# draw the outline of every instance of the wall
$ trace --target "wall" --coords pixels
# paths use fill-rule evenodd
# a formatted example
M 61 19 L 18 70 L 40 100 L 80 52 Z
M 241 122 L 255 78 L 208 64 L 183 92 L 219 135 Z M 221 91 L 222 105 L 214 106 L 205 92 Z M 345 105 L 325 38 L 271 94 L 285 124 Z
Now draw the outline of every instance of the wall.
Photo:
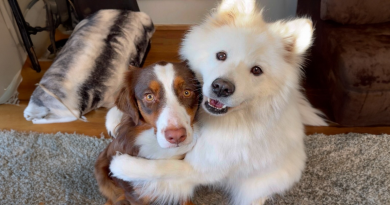
M 22 12 L 24 12 L 25 19 L 31 26 L 35 26 L 46 27 L 46 11 L 45 6 L 43 2 L 43 0 L 40 0 L 30 8 L 20 6 L 22 10 Z M 49 37 L 49 33 L 46 31 L 42 31 L 44 32 L 40 32 L 35 35 L 31 35 L 30 37 L 34 45 L 34 49 L 38 57 L 40 57 L 47 52 L 47 48 L 50 44 Z M 17 0 L 19 1 L 17 2 L 22 2 L 27 0 Z
M 207 15 L 213 7 L 214 8 L 221 1 L 217 0 L 138 0 L 140 10 L 145 12 L 152 17 L 155 24 L 164 24 L 162 25 L 171 24 L 196 24 L 202 21 L 205 15 Z M 294 16 L 296 11 L 297 5 L 297 0 L 257 0 L 258 4 L 264 7 L 264 16 L 265 20 L 269 21 L 273 21 L 284 18 L 290 18 Z
M 6 8 L 5 2 L 0 1 L 0 59 L 0 104 L 4 103 L 10 99 L 15 93 L 16 89 L 21 81 L 20 71 L 25 60 L 26 55 L 19 40 L 18 33 L 17 29 L 15 29 L 13 20 L 14 19 L 10 18 L 9 12 Z
M 263 11 L 264 13 L 264 19 L 269 22 L 275 21 L 281 19 L 292 18 L 295 16 L 297 8 L 297 0 L 257 0 L 258 4 L 265 7 Z
M 20 34 L 7 0 L 0 0 L 0 78 L 0 104 L 5 102 L 13 96 L 15 96 L 17 88 L 22 79 L 20 73 L 22 67 L 27 57 Z M 37 2 L 34 6 L 29 9 L 29 3 L 32 0 L 18 0 L 19 5 L 26 20 L 33 26 L 40 26 L 44 27 L 46 22 L 46 16 L 43 1 L 41 0 Z M 49 44 L 48 36 L 48 32 L 41 32 L 36 35 L 31 36 L 37 56 L 42 56 L 46 51 Z
M 218 0 L 138 0 L 138 4 L 141 11 L 146 12 L 153 20 L 154 24 L 164 24 L 162 25 L 171 24 L 195 24 L 200 22 L 208 12 L 218 4 Z
M 42 0 L 37 1 L 36 3 L 31 6 L 29 4 L 33 0 L 18 0 L 18 3 L 26 21 L 32 26 L 37 26 L 46 27 L 46 13 L 44 4 Z M 17 45 L 23 45 L 23 41 L 20 37 L 19 31 L 11 10 L 8 3 L 8 0 L 0 0 L 0 8 L 1 14 L 5 18 L 11 21 L 7 23 L 11 25 L 16 32 L 12 34 L 14 38 L 18 38 Z M 31 35 L 30 37 L 34 45 L 35 53 L 36 51 L 37 56 L 42 56 L 46 51 L 49 44 L 49 36 L 48 32 L 40 32 L 35 35 Z M 25 47 L 20 47 L 23 49 Z

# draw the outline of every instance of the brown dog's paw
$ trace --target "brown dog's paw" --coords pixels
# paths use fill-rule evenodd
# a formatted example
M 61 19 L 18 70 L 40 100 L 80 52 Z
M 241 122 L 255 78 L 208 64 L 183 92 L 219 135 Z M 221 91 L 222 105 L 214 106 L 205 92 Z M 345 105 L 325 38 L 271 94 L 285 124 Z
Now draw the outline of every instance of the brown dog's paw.
M 129 201 L 125 200 L 121 200 L 114 203 L 116 204 L 113 205 L 131 205 L 131 203 Z
M 108 199 L 104 205 L 113 205 L 113 202 L 112 201 Z
M 115 200 L 115 204 L 114 202 L 113 205 L 131 205 L 131 204 L 126 198 L 124 194 L 122 195 Z

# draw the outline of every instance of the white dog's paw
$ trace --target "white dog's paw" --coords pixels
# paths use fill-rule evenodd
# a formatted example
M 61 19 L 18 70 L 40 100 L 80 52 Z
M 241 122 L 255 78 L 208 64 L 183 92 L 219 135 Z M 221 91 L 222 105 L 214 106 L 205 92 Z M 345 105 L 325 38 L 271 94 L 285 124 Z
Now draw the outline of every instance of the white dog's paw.
M 116 138 L 116 125 L 112 123 L 107 123 L 106 121 L 106 128 L 109 136 L 114 137 L 112 138 Z
M 111 172 L 114 177 L 127 181 L 135 180 L 139 179 L 140 175 L 139 171 L 142 170 L 142 163 L 139 161 L 143 159 L 141 159 L 131 156 L 127 154 L 117 154 L 117 155 L 113 157 L 109 167 Z
M 115 138 L 116 136 L 116 129 L 120 122 L 123 114 L 116 106 L 112 108 L 111 108 L 107 114 L 106 119 L 106 123 L 105 123 L 107 131 L 109 135 Z

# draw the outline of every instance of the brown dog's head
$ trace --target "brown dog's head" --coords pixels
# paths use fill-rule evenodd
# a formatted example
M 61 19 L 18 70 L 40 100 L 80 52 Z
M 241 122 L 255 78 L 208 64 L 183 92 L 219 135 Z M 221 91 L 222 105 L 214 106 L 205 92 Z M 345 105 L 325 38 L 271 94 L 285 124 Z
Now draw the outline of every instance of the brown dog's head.
M 127 72 L 125 79 L 124 86 L 121 90 L 115 104 L 124 114 L 128 116 L 135 125 L 147 124 L 154 128 L 159 145 L 163 148 L 177 147 L 182 145 L 186 145 L 192 142 L 193 132 L 192 126 L 200 100 L 200 94 L 199 83 L 196 79 L 194 74 L 187 66 L 185 62 L 179 63 L 172 63 L 160 62 L 144 68 L 133 68 Z

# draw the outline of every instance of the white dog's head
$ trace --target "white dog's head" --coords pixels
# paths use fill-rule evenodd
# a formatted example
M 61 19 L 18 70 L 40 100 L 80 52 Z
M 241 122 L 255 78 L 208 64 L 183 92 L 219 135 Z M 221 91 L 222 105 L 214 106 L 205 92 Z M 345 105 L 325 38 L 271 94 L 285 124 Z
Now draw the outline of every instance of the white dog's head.
M 313 30 L 311 20 L 303 18 L 287 21 L 281 21 L 269 24 L 264 22 L 261 12 L 256 7 L 254 0 L 224 0 L 216 11 L 201 24 L 195 27 L 185 36 L 180 53 L 182 58 L 188 60 L 191 67 L 203 84 L 202 90 L 204 97 L 202 105 L 205 110 L 214 115 L 222 115 L 241 108 L 245 104 L 257 99 L 271 99 L 276 95 L 280 96 L 289 95 L 292 89 L 299 87 L 300 73 L 300 65 L 303 60 L 303 55 L 311 44 Z

